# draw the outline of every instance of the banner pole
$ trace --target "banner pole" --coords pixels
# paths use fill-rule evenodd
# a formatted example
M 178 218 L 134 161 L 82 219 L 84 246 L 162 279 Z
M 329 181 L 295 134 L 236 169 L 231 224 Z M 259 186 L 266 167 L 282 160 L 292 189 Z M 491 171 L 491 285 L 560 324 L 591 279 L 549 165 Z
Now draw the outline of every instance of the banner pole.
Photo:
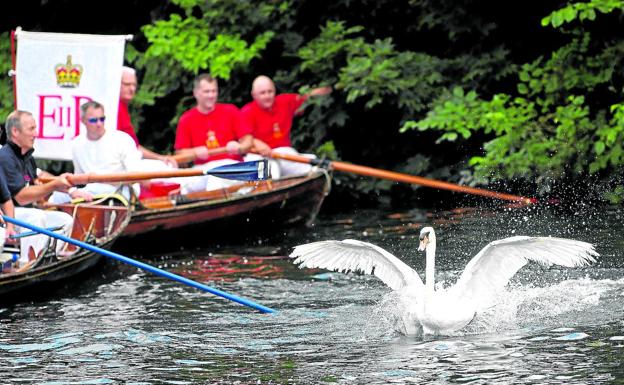
M 16 69 L 16 59 L 15 36 L 15 30 L 11 30 L 10 36 L 11 50 L 12 67 L 13 75 L 13 87 L 14 105 L 14 109 L 17 110 L 17 104 L 16 81 L 17 76 Z

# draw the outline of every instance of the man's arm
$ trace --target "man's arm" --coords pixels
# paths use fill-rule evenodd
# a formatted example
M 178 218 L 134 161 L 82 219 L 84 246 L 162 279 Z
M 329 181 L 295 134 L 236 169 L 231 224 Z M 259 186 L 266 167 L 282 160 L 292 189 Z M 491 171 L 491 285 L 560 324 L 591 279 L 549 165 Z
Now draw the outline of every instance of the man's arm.
M 294 103 L 294 106 L 292 106 L 294 114 L 298 115 L 302 113 L 302 106 L 305 101 L 310 97 L 323 96 L 330 94 L 333 90 L 331 86 L 325 86 L 323 87 L 318 87 L 313 89 L 307 93 L 298 95 L 297 99 Z
M 51 178 L 55 178 L 55 175 L 52 174 L 44 170 L 41 170 L 37 168 L 37 177 L 40 178 L 45 178 L 49 179 Z
M 4 171 L 1 167 L 0 170 L 0 214 L 5 215 L 9 217 L 14 217 L 14 207 L 11 195 L 6 184 Z M 6 234 L 7 238 L 15 233 L 14 226 L 12 223 L 7 223 L 0 216 L 0 223 L 4 224 L 6 223 Z
M 125 172 L 142 171 L 142 155 L 140 150 L 136 146 L 133 140 L 127 135 L 120 135 L 116 143 L 118 153 L 120 157 L 119 161 L 122 163 Z
M 253 136 L 250 134 L 246 134 L 237 141 L 231 141 L 227 143 L 226 148 L 228 153 L 232 155 L 243 155 L 247 153 L 251 150 L 254 140 Z
M 253 138 L 253 145 L 251 149 L 252 152 L 259 154 L 265 157 L 269 157 L 271 153 L 271 147 L 263 141 L 259 139 L 255 138 Z
M 146 148 L 141 145 L 139 145 L 139 150 L 140 150 L 142 154 L 144 159 L 150 159 L 159 160 L 173 167 L 177 167 L 177 163 L 173 157 L 159 154 Z
M 183 159 L 189 159 L 189 161 L 196 159 L 200 159 L 203 160 L 207 159 L 211 156 L 210 151 L 206 146 L 198 146 L 198 147 L 179 149 L 175 151 L 176 155 Z M 187 161 L 182 161 L 183 164 Z
M 253 146 L 254 144 L 254 139 L 252 135 L 248 134 L 243 136 L 243 137 L 239 139 L 240 146 L 239 151 L 240 154 L 245 154 L 249 152 Z
M 14 207 L 13 203 L 11 199 L 9 199 L 3 203 L 0 204 L 0 208 L 4 216 L 5 215 L 9 217 L 14 218 L 15 218 Z M 10 236 L 15 234 L 15 229 L 13 224 L 11 223 L 5 222 L 6 224 L 6 236 L 8 240 Z M 3 222 L 5 221 L 0 221 Z
M 42 199 L 53 192 L 56 191 L 66 192 L 68 188 L 72 187 L 72 185 L 63 174 L 62 176 L 56 177 L 51 181 L 43 184 L 27 186 L 21 189 L 14 197 L 15 201 L 21 205 L 27 205 Z
M 306 97 L 313 96 L 322 96 L 330 94 L 332 91 L 332 87 L 330 86 L 325 86 L 323 87 L 319 87 L 312 90 L 305 94 Z

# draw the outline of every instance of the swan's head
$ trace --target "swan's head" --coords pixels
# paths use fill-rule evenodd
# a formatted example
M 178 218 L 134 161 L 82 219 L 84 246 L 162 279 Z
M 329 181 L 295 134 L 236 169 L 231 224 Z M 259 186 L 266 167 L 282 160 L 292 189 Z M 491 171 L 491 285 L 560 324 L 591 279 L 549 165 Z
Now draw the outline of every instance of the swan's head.
M 431 227 L 425 227 L 421 230 L 419 238 L 420 240 L 420 244 L 418 250 L 421 251 L 425 251 L 428 246 L 428 245 L 432 243 L 435 244 L 435 233 L 433 228 Z

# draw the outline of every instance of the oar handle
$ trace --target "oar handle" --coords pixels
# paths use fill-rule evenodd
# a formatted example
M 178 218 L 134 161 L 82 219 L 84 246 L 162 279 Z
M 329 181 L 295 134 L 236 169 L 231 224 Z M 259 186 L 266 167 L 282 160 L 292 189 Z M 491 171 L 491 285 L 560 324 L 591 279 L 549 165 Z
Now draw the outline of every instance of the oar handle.
M 103 174 L 90 173 L 80 174 L 75 174 L 67 176 L 67 180 L 73 185 L 82 185 L 90 183 L 104 183 L 127 182 L 132 182 L 160 178 L 184 177 L 191 176 L 200 176 L 206 174 L 200 169 L 176 169 L 160 171 L 146 172 L 126 172 Z M 48 183 L 54 179 L 51 177 L 42 177 L 38 179 L 44 183 Z
M 300 155 L 293 154 L 287 153 L 283 153 L 272 151 L 270 155 L 270 158 L 287 160 L 302 163 L 306 163 L 316 165 L 321 165 L 322 161 L 317 158 L 310 158 Z M 324 165 L 330 166 L 332 162 L 328 162 Z
M 153 179 L 195 176 L 200 176 L 206 174 L 200 169 L 190 169 L 176 169 L 160 171 L 146 172 L 125 172 L 121 173 L 99 174 L 92 173 L 80 174 L 76 174 L 67 178 L 74 185 L 93 183 L 132 182 Z
M 232 301 L 255 309 L 265 313 L 274 313 L 275 310 L 246 299 L 233 295 L 186 278 L 166 271 L 147 264 L 101 248 L 86 243 L 30 224 L 7 216 L 1 216 L 6 221 L 22 227 L 27 228 L 40 233 L 63 241 L 82 248 L 122 262 L 167 278 L 174 280 Z
M 74 185 L 78 185 L 90 183 L 97 183 L 134 181 L 138 181 L 159 178 L 181 177 L 205 175 L 188 171 L 182 172 L 173 171 L 155 172 L 118 173 L 106 174 L 95 174 L 91 173 L 83 174 L 77 174 L 68 177 L 69 182 Z M 183 163 L 193 162 L 197 157 L 193 151 L 188 153 L 176 154 L 171 156 L 178 164 Z M 226 146 L 207 150 L 207 157 L 228 153 Z M 46 184 L 54 179 L 51 177 L 42 177 L 38 180 Z
M 188 152 L 185 152 L 173 155 L 172 157 L 178 164 L 183 163 L 188 163 L 193 161 L 197 158 L 197 154 L 193 151 L 189 151 L 192 149 L 188 149 Z M 208 157 L 227 153 L 227 147 L 218 147 L 220 148 L 207 149 L 207 155 Z
M 274 158 L 315 165 L 320 165 L 327 166 L 339 171 L 347 172 L 389 180 L 414 184 L 435 188 L 483 196 L 527 204 L 531 204 L 536 202 L 535 198 L 530 198 L 519 196 L 466 186 L 451 183 L 438 180 L 405 174 L 337 161 L 326 161 L 318 159 L 311 159 L 300 155 L 272 152 L 270 157 Z
M 73 185 L 79 185 L 91 183 L 97 183 L 134 182 L 143 180 L 211 175 L 221 178 L 249 181 L 264 180 L 270 178 L 267 160 L 256 160 L 256 161 L 228 164 L 205 170 L 198 168 L 174 169 L 158 171 L 142 172 L 124 172 L 104 174 L 91 173 L 67 175 L 66 179 Z M 39 179 L 45 183 L 54 179 L 45 177 Z

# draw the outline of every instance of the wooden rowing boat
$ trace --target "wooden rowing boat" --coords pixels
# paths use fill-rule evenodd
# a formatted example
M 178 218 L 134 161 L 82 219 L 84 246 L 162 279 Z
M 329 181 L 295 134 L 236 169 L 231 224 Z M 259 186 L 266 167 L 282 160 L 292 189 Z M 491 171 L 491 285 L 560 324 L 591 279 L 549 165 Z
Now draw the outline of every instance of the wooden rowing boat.
M 32 267 L 25 271 L 8 272 L 0 274 L 0 298 L 0 302 L 12 302 L 15 297 L 22 297 L 32 293 L 34 288 L 68 279 L 94 266 L 101 259 L 100 255 L 95 253 L 68 245 L 61 255 L 56 255 L 52 246 L 47 251 L 33 263 Z M 130 219 L 130 211 L 127 207 L 114 204 L 112 200 L 110 205 L 90 205 L 86 206 L 60 205 L 56 207 L 66 212 L 74 217 L 74 224 L 72 230 L 71 237 L 80 240 L 105 248 L 109 248 L 125 229 Z M 9 292 L 13 295 L 5 296 L 1 295 Z
M 131 220 L 122 237 L 132 237 L 164 231 L 178 229 L 188 232 L 201 230 L 205 234 L 206 227 L 220 228 L 224 225 L 267 226 L 279 226 L 301 222 L 311 223 L 317 214 L 324 199 L 330 190 L 331 176 L 323 169 L 306 176 L 256 182 L 249 182 L 219 190 L 192 193 L 182 196 L 160 197 L 141 200 L 133 211 Z

